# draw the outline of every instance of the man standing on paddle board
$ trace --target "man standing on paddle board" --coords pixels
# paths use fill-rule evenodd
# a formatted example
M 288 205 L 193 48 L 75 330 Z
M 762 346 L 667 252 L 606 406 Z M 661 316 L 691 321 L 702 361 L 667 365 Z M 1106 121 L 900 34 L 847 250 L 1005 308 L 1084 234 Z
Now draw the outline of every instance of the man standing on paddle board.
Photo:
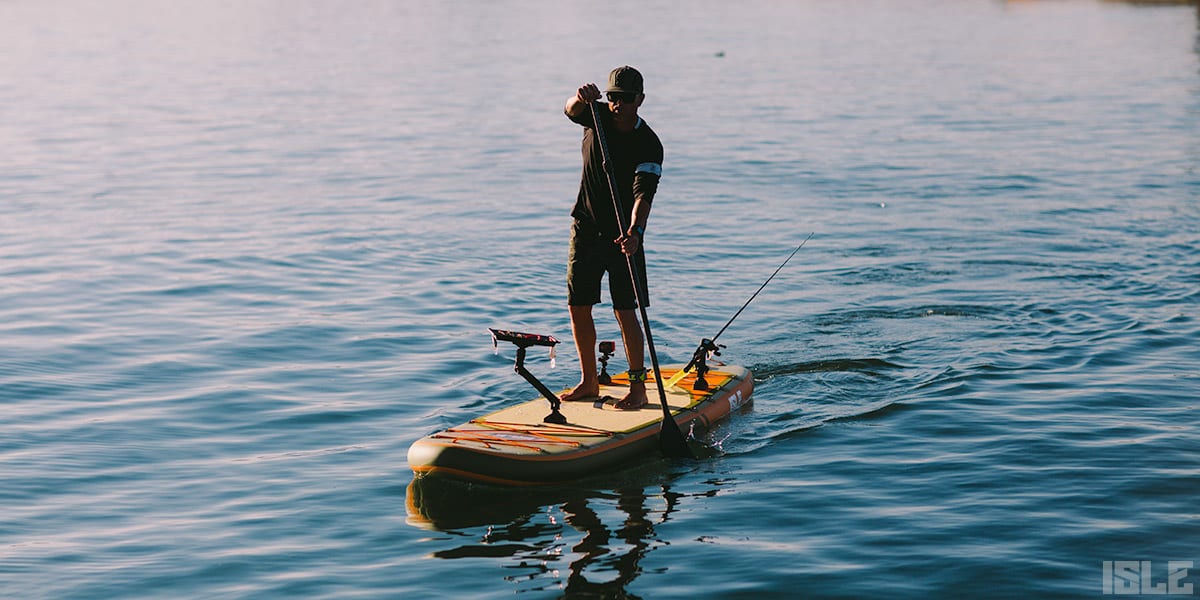
M 570 120 L 584 127 L 582 144 L 583 168 L 580 189 L 572 213 L 573 219 L 568 266 L 568 301 L 574 340 L 579 356 L 582 378 L 576 387 L 561 396 L 564 401 L 595 400 L 599 394 L 596 351 L 596 331 L 592 313 L 593 306 L 600 302 L 601 280 L 607 271 L 613 307 L 621 332 L 629 365 L 630 385 L 628 394 L 617 402 L 617 408 L 632 410 L 640 408 L 647 403 L 644 360 L 644 338 L 637 314 L 637 299 L 630 276 L 626 257 L 632 257 L 642 286 L 641 295 L 648 306 L 643 239 L 648 217 L 661 174 L 663 147 L 658 137 L 637 113 L 645 97 L 642 75 L 633 67 L 623 66 L 611 71 L 605 93 L 608 103 L 601 103 L 601 90 L 593 83 L 584 84 L 566 101 L 565 112 Z M 616 216 L 590 103 L 598 103 L 597 114 L 606 139 L 617 185 L 617 193 L 623 215 L 621 220 Z M 620 231 L 620 221 L 631 224 L 626 231 Z

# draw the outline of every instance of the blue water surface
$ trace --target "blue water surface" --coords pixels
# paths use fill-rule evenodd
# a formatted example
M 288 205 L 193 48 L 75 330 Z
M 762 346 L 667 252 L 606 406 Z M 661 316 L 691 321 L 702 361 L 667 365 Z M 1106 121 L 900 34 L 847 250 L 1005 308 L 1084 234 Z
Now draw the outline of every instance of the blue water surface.
M 1200 593 L 1200 323 L 1200 21 L 1195 3 L 949 1 L 519 2 L 34 2 L 0 3 L 0 596 L 16 598 L 1084 598 L 1168 582 L 1170 560 L 1196 564 L 1174 583 Z M 416 438 L 535 395 L 512 371 L 511 352 L 492 353 L 488 326 L 570 337 L 564 285 L 568 215 L 579 182 L 579 129 L 561 116 L 566 97 L 620 64 L 638 65 L 648 80 L 643 114 L 665 143 L 664 176 L 648 231 L 653 333 L 663 362 L 685 362 L 699 338 L 713 335 L 807 234 L 816 235 L 723 335 L 723 359 L 756 372 L 755 404 L 703 438 L 715 455 L 698 461 L 646 460 L 571 484 L 525 491 L 414 482 L 404 455 Z M 575 349 L 563 343 L 554 371 L 540 353 L 529 364 L 553 388 L 576 382 Z M 1104 565 L 1145 560 L 1149 580 Z M 599 308 L 601 338 L 618 336 L 605 306 Z

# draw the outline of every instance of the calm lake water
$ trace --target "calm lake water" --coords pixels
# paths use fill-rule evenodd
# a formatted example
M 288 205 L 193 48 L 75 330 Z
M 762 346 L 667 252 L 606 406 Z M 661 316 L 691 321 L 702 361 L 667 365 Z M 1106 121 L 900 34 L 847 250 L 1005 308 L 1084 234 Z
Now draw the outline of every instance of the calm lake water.
M 0 596 L 16 598 L 1084 598 L 1125 591 L 1200 591 L 1200 40 L 1196 5 L 961 0 L 741 2 L 199 2 L 14 0 L 0 4 Z M 643 111 L 668 153 L 648 237 L 654 333 L 663 362 L 685 361 L 700 337 L 711 336 L 808 233 L 816 235 L 723 336 L 725 360 L 752 368 L 758 381 L 754 405 L 705 438 L 717 455 L 695 462 L 646 461 L 567 486 L 523 491 L 414 484 L 405 451 L 419 437 L 535 394 L 491 348 L 488 326 L 570 337 L 564 285 L 568 215 L 579 180 L 579 130 L 560 114 L 574 88 L 628 62 L 644 71 L 649 89 Z M 565 343 L 556 370 L 538 355 L 529 366 L 556 389 L 575 383 L 574 349 Z M 601 306 L 600 336 L 614 339 L 617 327 Z

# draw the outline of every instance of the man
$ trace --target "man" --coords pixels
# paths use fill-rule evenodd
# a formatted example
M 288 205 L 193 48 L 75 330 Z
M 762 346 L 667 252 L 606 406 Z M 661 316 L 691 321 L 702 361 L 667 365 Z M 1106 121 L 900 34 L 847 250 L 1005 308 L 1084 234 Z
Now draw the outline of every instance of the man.
M 599 394 L 596 366 L 596 331 L 592 313 L 593 306 L 600 302 L 601 279 L 607 273 L 612 304 L 621 331 L 629 366 L 630 382 L 629 393 L 616 403 L 616 408 L 636 411 L 647 404 L 643 333 L 637 314 L 637 299 L 628 269 L 627 256 L 633 259 L 642 288 L 641 296 L 648 306 L 643 239 L 652 202 L 661 174 L 663 147 L 657 136 L 637 114 L 644 99 L 643 76 L 633 67 L 623 66 L 611 71 L 606 92 L 608 103 L 598 102 L 602 95 L 594 83 L 583 84 L 566 102 L 565 113 L 570 120 L 584 127 L 582 144 L 583 168 L 580 189 L 572 212 L 573 220 L 568 266 L 568 302 L 573 334 L 582 372 L 581 383 L 561 396 L 564 401 L 595 400 Z M 626 229 L 622 231 L 616 216 L 591 109 L 591 103 L 595 103 L 607 142 Z

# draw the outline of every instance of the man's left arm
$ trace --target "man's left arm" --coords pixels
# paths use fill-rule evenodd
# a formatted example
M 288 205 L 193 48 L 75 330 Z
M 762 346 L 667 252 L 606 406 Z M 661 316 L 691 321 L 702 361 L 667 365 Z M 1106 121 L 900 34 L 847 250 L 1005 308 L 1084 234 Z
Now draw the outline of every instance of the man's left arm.
M 633 186 L 634 207 L 633 205 L 631 224 L 623 236 L 617 240 L 625 254 L 630 255 L 635 254 L 642 246 L 642 240 L 647 223 L 653 200 L 661 175 L 661 164 L 656 162 L 646 162 L 638 165 L 635 172 Z

